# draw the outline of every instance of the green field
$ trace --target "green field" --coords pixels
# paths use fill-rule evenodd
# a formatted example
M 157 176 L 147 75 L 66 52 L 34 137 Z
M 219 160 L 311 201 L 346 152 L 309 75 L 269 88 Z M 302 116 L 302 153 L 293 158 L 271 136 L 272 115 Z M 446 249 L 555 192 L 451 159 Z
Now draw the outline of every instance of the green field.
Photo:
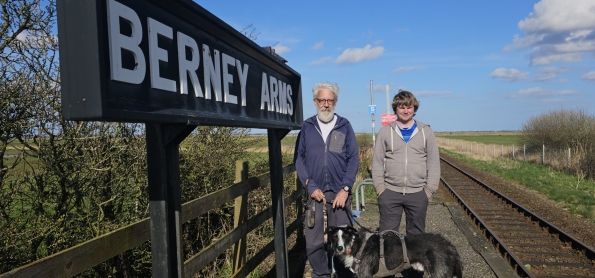
M 440 132 L 435 134 L 437 137 L 457 140 L 461 140 L 480 143 L 485 144 L 508 145 L 522 145 L 520 132 Z

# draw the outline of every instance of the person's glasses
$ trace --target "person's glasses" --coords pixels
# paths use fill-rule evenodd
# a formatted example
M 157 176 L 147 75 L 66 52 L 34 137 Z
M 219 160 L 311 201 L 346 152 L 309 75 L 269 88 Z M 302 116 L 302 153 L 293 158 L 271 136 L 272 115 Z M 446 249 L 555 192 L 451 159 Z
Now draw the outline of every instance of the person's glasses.
M 334 104 L 336 100 L 334 99 L 320 99 L 316 98 L 317 103 L 320 104 L 327 104 L 332 105 Z

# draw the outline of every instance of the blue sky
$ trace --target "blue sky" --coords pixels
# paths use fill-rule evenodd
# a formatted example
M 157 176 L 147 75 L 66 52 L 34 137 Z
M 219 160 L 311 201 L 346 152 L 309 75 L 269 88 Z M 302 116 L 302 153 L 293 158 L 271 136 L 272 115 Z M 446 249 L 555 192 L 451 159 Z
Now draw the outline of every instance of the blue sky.
M 340 90 L 336 113 L 349 119 L 356 132 L 372 132 L 372 125 L 368 107 L 371 103 L 370 80 L 373 80 L 376 133 L 380 127 L 380 113 L 387 113 L 386 88 L 388 84 L 390 100 L 400 88 L 414 92 L 421 104 L 415 118 L 431 125 L 435 131 L 519 130 L 532 117 L 551 111 L 563 109 L 582 110 L 595 116 L 595 0 L 546 0 L 538 1 L 521 0 L 480 1 L 474 0 L 444 1 L 436 0 L 414 1 L 309 1 L 228 1 L 196 0 L 194 1 L 239 31 L 251 25 L 257 35 L 256 44 L 263 46 L 274 46 L 277 53 L 287 60 L 287 64 L 301 74 L 304 118 L 314 115 L 316 111 L 312 101 L 311 87 L 318 81 L 338 82 Z

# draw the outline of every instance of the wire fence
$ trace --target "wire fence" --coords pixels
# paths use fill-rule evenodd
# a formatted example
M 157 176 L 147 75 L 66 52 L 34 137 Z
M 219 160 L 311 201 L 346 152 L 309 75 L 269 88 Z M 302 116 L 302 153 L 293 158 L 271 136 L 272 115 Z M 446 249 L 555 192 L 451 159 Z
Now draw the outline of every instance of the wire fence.
M 439 147 L 453 151 L 467 154 L 477 159 L 484 160 L 490 160 L 503 158 L 540 164 L 548 165 L 554 168 L 565 171 L 585 177 L 595 177 L 595 171 L 589 150 L 585 148 L 567 148 L 563 149 L 557 148 L 549 148 L 545 145 L 539 146 L 513 145 L 506 145 L 486 144 L 438 137 L 437 140 Z

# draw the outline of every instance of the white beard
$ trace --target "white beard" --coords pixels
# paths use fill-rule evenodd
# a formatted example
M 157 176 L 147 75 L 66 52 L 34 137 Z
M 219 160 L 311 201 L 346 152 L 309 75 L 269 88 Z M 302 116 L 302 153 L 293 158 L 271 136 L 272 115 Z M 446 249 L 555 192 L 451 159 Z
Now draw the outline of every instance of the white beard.
M 334 109 L 331 109 L 331 108 L 323 110 L 325 108 L 319 108 L 317 113 L 318 117 L 319 120 L 326 123 L 331 121 L 333 119 L 334 115 Z

